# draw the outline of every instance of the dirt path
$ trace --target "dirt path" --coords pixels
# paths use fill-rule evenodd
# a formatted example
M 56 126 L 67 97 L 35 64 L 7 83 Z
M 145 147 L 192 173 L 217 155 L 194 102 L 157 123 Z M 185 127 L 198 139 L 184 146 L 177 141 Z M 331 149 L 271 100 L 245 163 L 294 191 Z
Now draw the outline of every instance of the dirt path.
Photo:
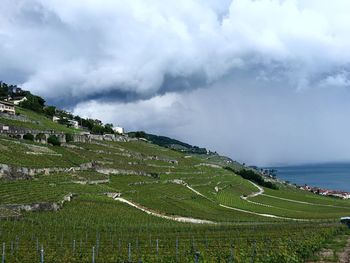
M 114 198 L 114 200 L 124 203 L 128 204 L 128 205 L 138 209 L 150 215 L 151 215 L 162 218 L 179 222 L 189 223 L 200 224 L 217 224 L 217 223 L 212 221 L 199 219 L 192 218 L 188 217 L 174 216 L 165 215 L 152 210 L 139 205 L 120 197 L 116 197 L 118 198 Z
M 252 201 L 247 198 L 250 198 L 255 197 L 260 195 L 264 195 L 264 189 L 258 185 L 251 181 L 249 181 L 250 183 L 259 189 L 259 191 L 258 192 L 254 192 L 248 195 L 249 196 L 243 196 L 245 195 L 240 196 L 241 199 L 253 204 L 262 206 L 266 207 L 273 208 L 274 206 L 269 205 L 253 201 Z
M 125 203 L 146 213 L 151 215 L 170 220 L 181 222 L 200 224 L 217 224 L 217 222 L 206 220 L 191 218 L 190 217 L 172 216 L 166 215 L 155 211 L 137 204 L 120 197 L 116 197 L 115 200 Z M 307 219 L 303 219 L 283 217 L 270 214 L 260 213 L 255 212 L 247 210 L 237 208 L 225 205 L 219 203 L 218 205 L 223 208 L 224 208 L 250 214 L 264 217 L 280 219 L 298 221 L 310 221 Z M 174 180 L 173 183 L 180 184 L 184 186 L 193 192 L 197 195 L 212 201 L 211 199 L 201 193 L 190 186 L 185 182 L 181 180 Z M 264 189 L 252 182 L 251 182 L 254 186 L 258 188 L 259 192 L 254 192 L 245 197 L 241 196 L 241 198 L 249 202 L 256 203 L 245 199 L 249 197 L 254 197 L 260 195 L 264 193 Z M 262 203 L 258 205 L 263 205 Z
M 258 185 L 253 182 L 248 180 L 249 182 L 257 188 L 260 190 L 258 192 L 254 192 L 250 194 L 247 196 L 241 196 L 242 199 L 247 200 L 249 198 L 255 197 L 264 193 L 264 189 Z
M 286 201 L 297 203 L 309 205 L 316 206 L 330 207 L 339 208 L 350 209 L 350 207 L 346 207 L 333 205 L 322 204 L 306 202 L 307 201 L 299 201 L 297 200 L 284 198 L 275 196 L 262 193 L 263 196 L 267 196 L 268 197 L 277 199 L 281 200 Z
M 339 260 L 340 263 L 350 263 L 350 238 L 349 236 L 347 243 L 347 244 L 344 250 L 340 253 L 339 254 L 338 256 Z
M 234 210 L 240 212 L 251 214 L 264 217 L 280 219 L 298 221 L 309 221 L 308 219 L 304 219 L 292 218 L 278 216 L 270 214 L 260 213 L 255 212 L 247 210 L 237 208 L 221 204 L 218 204 L 219 206 L 227 209 Z M 255 203 L 255 202 L 246 199 L 249 197 L 254 197 L 260 195 L 264 193 L 264 189 L 256 184 L 250 181 L 248 181 L 260 190 L 258 192 L 254 192 L 250 194 L 247 196 L 241 196 L 242 199 L 252 203 Z M 209 200 L 212 200 L 207 197 L 201 193 L 191 187 L 186 183 L 182 181 L 182 184 L 188 188 L 190 190 L 196 194 Z M 267 205 L 256 203 L 263 206 L 267 206 Z

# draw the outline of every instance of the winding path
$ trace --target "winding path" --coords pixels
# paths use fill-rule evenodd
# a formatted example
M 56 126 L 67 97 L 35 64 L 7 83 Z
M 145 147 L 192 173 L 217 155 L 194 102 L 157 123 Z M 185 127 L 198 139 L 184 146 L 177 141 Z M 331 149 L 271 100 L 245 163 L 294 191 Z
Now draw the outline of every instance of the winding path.
M 179 222 L 187 223 L 202 224 L 217 224 L 217 223 L 212 221 L 206 220 L 198 219 L 187 217 L 176 216 L 172 216 L 161 214 L 157 212 L 139 205 L 130 201 L 120 197 L 115 197 L 114 200 L 127 204 L 150 215 L 151 215 L 162 218 Z
M 291 199 L 284 198 L 275 196 L 262 193 L 261 195 L 281 200 L 286 201 L 297 203 L 309 205 L 315 206 L 332 207 L 337 208 L 350 209 L 350 207 L 339 206 L 335 205 L 313 203 L 302 201 L 295 200 Z
M 179 222 L 201 224 L 219 224 L 213 221 L 179 216 L 172 216 L 163 214 L 142 206 L 120 197 L 115 197 L 114 200 L 127 204 L 130 206 L 142 211 L 150 215 L 162 218 Z M 218 205 L 223 208 L 259 216 L 278 219 L 297 221 L 311 221 L 308 219 L 292 218 L 273 215 L 271 214 L 259 213 L 243 209 L 233 207 L 218 203 Z M 247 199 L 258 196 L 264 194 L 264 189 L 258 185 L 253 182 L 248 181 L 253 185 L 260 191 L 254 192 L 246 196 L 241 196 L 241 200 L 242 199 L 248 202 L 264 206 L 271 207 L 271 206 L 255 202 L 249 200 Z M 215 202 L 209 198 L 193 188 L 185 182 L 181 180 L 173 180 L 173 183 L 182 185 L 184 186 L 197 195 L 202 197 L 213 202 Z
M 269 205 L 253 201 L 252 201 L 247 198 L 257 197 L 255 196 L 263 195 L 264 193 L 264 189 L 258 185 L 253 182 L 248 180 L 251 184 L 258 188 L 259 190 L 258 192 L 254 192 L 248 195 L 249 196 L 243 196 L 245 195 L 240 196 L 241 199 L 246 201 L 250 203 L 262 206 L 271 208 L 275 206 L 273 206 Z
M 241 196 L 242 199 L 247 200 L 249 198 L 255 197 L 264 193 L 264 189 L 260 186 L 253 182 L 248 180 L 249 182 L 257 188 L 260 190 L 258 192 L 254 192 L 250 194 L 247 196 Z
M 228 209 L 233 210 L 240 212 L 247 213 L 255 215 L 264 217 L 280 219 L 298 221 L 311 221 L 307 219 L 291 218 L 278 216 L 270 214 L 260 213 L 254 212 L 247 210 L 237 208 L 225 205 L 219 203 L 218 205 L 221 207 Z M 254 192 L 250 194 L 247 196 L 241 196 L 241 199 L 251 203 L 258 204 L 264 206 L 273 207 L 271 206 L 270 206 L 258 203 L 248 200 L 248 198 L 253 197 L 255 197 L 264 193 L 264 189 L 258 185 L 251 181 L 249 181 L 250 183 L 259 189 L 259 191 L 258 192 Z M 192 191 L 198 195 L 203 197 L 209 200 L 212 200 L 191 187 L 186 183 L 182 181 L 182 184 Z

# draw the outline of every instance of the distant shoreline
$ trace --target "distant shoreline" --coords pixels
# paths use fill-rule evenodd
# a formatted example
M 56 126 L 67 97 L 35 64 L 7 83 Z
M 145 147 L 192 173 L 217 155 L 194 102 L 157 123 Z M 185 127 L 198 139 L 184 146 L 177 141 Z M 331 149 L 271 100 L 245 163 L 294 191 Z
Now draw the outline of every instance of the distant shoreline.
M 325 189 L 343 191 L 350 192 L 350 162 L 343 162 L 341 163 L 333 163 L 311 164 L 300 165 L 267 167 L 263 169 L 272 169 L 276 170 L 276 177 L 282 180 L 295 184 L 302 186 L 306 184 L 310 186 L 317 187 Z

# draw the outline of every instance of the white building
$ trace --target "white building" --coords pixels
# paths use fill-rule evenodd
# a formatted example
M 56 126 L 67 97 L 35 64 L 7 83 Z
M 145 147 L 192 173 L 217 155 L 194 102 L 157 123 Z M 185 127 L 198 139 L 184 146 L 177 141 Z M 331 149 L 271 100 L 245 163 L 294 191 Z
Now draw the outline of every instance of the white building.
M 53 122 L 57 122 L 61 119 L 59 117 L 55 116 L 53 116 L 52 119 Z
M 15 105 L 18 105 L 22 102 L 26 101 L 28 99 L 25 97 L 20 97 L 18 98 L 14 98 L 10 101 Z
M 79 122 L 75 120 L 70 120 L 68 121 L 70 125 L 70 126 L 76 129 L 80 128 L 79 127 Z
M 125 130 L 124 132 L 124 128 L 120 127 L 113 127 L 113 131 L 120 134 L 124 134 Z
M 10 103 L 6 101 L 0 101 L 0 112 L 2 112 L 15 115 L 15 107 L 13 103 Z

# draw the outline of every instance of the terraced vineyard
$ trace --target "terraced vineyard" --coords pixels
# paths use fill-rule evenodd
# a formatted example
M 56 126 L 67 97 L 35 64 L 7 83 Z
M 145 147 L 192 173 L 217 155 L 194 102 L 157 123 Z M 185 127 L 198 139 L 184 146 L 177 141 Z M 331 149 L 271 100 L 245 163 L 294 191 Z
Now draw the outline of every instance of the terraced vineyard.
M 316 254 L 326 241 L 345 231 L 345 227 L 338 223 L 340 217 L 350 214 L 350 202 L 319 196 L 301 191 L 290 185 L 278 184 L 278 190 L 263 188 L 222 167 L 222 160 L 208 159 L 204 156 L 188 155 L 139 140 L 124 142 L 93 141 L 89 143 L 71 143 L 57 147 L 0 137 L 0 164 L 23 171 L 30 170 L 28 176 L 20 177 L 1 175 L 0 180 L 0 240 L 3 244 L 3 258 L 8 262 L 40 262 L 42 256 L 46 262 L 302 262 Z M 234 163 L 231 168 L 240 169 L 241 165 Z

